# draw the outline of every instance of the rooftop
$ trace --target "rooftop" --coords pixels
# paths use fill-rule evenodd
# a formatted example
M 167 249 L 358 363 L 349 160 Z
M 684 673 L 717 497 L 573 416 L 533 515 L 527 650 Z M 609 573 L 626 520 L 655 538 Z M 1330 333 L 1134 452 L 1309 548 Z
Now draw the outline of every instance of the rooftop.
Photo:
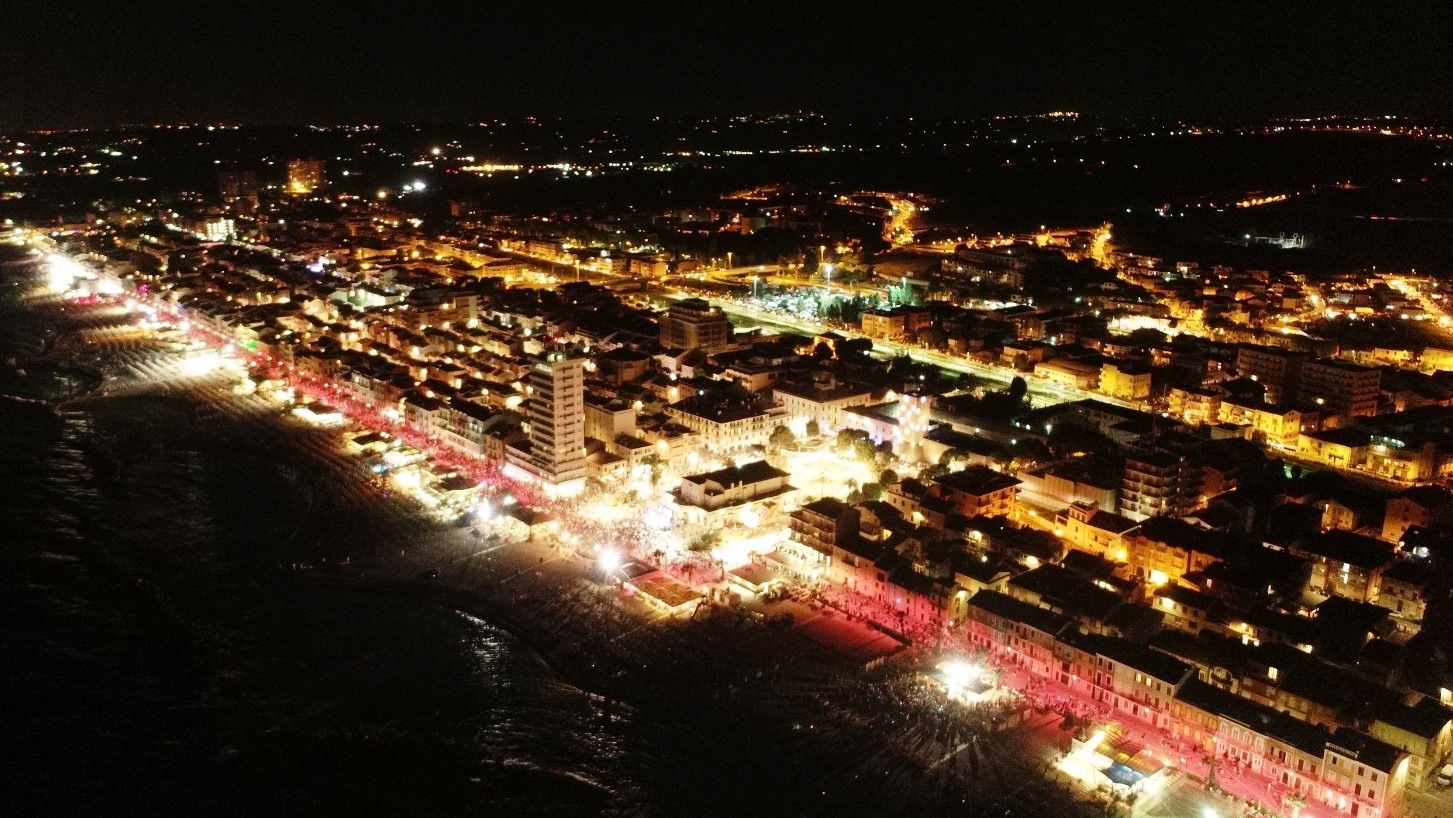
M 683 481 L 702 484 L 709 482 L 715 482 L 723 486 L 748 485 L 776 479 L 790 477 L 789 473 L 778 469 L 764 461 L 760 460 L 727 467 L 711 472 L 683 477 Z
M 934 482 L 950 489 L 978 496 L 982 496 L 1020 485 L 1022 481 L 1009 475 L 995 471 L 985 466 L 978 465 L 937 477 Z

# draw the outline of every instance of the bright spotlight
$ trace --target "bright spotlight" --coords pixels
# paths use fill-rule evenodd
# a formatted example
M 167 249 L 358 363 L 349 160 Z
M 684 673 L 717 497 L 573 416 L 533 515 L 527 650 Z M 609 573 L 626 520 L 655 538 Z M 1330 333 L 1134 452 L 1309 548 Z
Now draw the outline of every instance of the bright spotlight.
M 943 668 L 946 680 L 955 687 L 961 688 L 971 683 L 979 672 L 978 668 L 971 664 L 961 661 L 952 661 L 945 664 Z
M 622 563 L 621 555 L 616 550 L 604 550 L 598 558 L 598 564 L 603 572 L 607 574 L 613 573 L 621 567 Z
M 209 351 L 188 358 L 183 361 L 181 367 L 184 373 L 191 376 L 199 376 L 208 374 L 219 368 L 223 363 L 221 356 L 214 352 Z
M 73 287 L 76 279 L 80 277 L 85 271 L 83 267 L 67 257 L 57 254 L 50 254 L 47 259 L 47 283 L 51 291 L 55 293 L 65 293 Z

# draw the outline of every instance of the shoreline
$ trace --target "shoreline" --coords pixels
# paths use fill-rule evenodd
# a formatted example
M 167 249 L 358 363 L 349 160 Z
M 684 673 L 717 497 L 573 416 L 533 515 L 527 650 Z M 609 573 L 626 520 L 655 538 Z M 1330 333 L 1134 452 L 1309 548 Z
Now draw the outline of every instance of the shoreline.
M 537 657 L 559 677 L 585 692 L 611 698 L 633 707 L 640 707 L 619 689 L 614 689 L 607 677 L 592 676 L 550 649 L 532 629 L 530 624 L 511 615 L 508 608 L 481 596 L 465 596 L 471 593 L 468 589 L 427 584 L 438 580 L 391 579 L 312 570 L 280 573 L 286 580 L 301 586 L 351 590 L 366 594 L 384 594 L 425 603 L 459 614 L 476 618 L 507 633 Z

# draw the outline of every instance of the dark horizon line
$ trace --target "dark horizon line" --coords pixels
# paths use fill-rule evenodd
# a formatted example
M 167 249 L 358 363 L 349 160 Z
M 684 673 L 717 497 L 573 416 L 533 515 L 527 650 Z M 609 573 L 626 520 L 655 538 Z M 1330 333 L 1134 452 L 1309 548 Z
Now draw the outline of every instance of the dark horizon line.
M 1074 114 L 1063 118 L 1122 124 L 1142 124 L 1174 121 L 1221 125 L 1348 120 L 1404 121 L 1425 125 L 1445 123 L 1448 119 L 1401 114 L 1354 112 L 1303 114 L 1234 115 L 1230 114 L 1158 114 L 1154 115 L 1098 114 L 1070 109 L 958 117 L 934 114 L 843 112 L 830 113 L 804 109 L 765 112 L 704 114 L 518 114 L 493 118 L 351 121 L 316 122 L 251 122 L 224 119 L 167 120 L 80 125 L 31 126 L 0 124 L 0 134 L 37 134 L 203 127 L 234 129 L 261 129 L 429 126 L 472 126 L 482 122 L 535 120 L 561 122 L 591 121 L 655 122 L 761 119 L 776 117 L 818 117 L 829 120 L 848 120 L 911 121 L 985 123 L 1001 120 L 1055 119 L 1052 114 L 1063 112 Z

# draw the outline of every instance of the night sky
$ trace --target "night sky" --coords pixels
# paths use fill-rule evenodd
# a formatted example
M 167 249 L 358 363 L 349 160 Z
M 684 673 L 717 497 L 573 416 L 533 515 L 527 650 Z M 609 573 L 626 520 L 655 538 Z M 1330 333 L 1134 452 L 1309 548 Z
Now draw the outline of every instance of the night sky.
M 520 115 L 700 115 L 811 111 L 972 117 L 1066 109 L 1107 116 L 1251 117 L 1345 113 L 1447 118 L 1453 111 L 1453 3 L 1278 3 L 1080 3 L 1071 10 L 1048 4 L 925 3 L 913 11 L 908 3 L 594 3 L 513 3 L 227 2 L 207 3 L 8 3 L 0 24 L 0 127 L 41 127 L 177 121 L 225 121 L 249 124 L 467 120 Z

